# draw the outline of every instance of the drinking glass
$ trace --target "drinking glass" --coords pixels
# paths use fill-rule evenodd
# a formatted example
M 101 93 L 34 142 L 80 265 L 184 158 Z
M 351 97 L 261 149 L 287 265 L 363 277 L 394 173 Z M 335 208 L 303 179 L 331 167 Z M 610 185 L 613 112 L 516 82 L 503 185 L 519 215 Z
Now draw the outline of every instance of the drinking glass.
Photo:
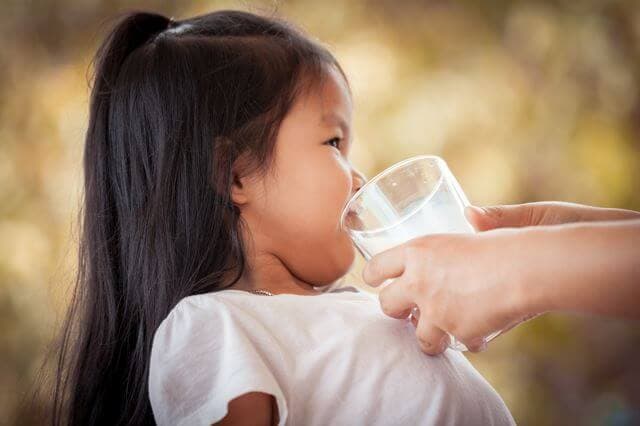
M 474 229 L 465 218 L 464 209 L 469 203 L 459 184 L 442 158 L 435 156 L 422 155 L 406 159 L 393 165 L 372 178 L 349 200 L 341 215 L 341 225 L 348 233 L 358 250 L 367 261 L 377 254 L 390 248 L 424 235 L 439 233 L 475 233 Z M 455 350 L 466 351 L 467 347 L 449 333 L 450 341 L 449 347 Z M 408 319 L 419 316 L 419 311 L 416 305 L 412 310 Z M 484 338 L 487 343 L 501 332 L 497 331 Z M 392 285 L 393 279 L 388 279 L 381 286 Z

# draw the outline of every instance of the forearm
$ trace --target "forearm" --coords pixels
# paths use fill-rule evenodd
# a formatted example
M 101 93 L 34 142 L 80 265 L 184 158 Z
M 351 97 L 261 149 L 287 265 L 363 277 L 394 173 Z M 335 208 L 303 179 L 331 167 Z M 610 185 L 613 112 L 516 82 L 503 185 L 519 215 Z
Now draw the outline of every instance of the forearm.
M 551 311 L 573 311 L 607 316 L 640 318 L 640 220 L 581 223 L 529 229 L 523 244 L 519 245 L 520 257 L 528 264 L 519 266 L 522 272 L 519 284 L 524 314 L 530 314 Z

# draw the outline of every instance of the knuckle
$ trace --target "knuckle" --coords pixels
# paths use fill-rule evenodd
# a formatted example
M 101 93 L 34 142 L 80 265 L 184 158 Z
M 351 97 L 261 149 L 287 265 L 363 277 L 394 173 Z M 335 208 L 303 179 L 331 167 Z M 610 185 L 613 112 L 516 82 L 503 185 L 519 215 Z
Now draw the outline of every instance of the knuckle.
M 415 275 L 411 274 L 406 277 L 405 282 L 406 287 L 409 292 L 413 294 L 418 294 L 420 293 L 421 285 L 420 280 Z
M 423 267 L 415 266 L 408 269 L 403 278 L 407 290 L 416 297 L 424 296 L 428 290 L 428 283 L 431 277 L 427 274 Z

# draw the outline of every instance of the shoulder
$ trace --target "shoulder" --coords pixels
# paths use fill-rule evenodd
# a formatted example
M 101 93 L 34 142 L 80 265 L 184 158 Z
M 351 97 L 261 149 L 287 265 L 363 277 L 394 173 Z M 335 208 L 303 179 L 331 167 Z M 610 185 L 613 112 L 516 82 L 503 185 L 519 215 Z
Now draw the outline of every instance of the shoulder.
M 171 366 L 179 367 L 188 362 L 192 368 L 204 368 L 206 364 L 210 365 L 217 360 L 221 362 L 227 359 L 226 354 L 250 351 L 252 338 L 251 333 L 252 327 L 242 326 L 252 318 L 244 314 L 242 310 L 226 297 L 221 297 L 215 293 L 207 293 L 183 298 L 176 304 L 158 326 L 153 334 L 150 358 L 151 368 L 157 371 L 166 370 Z
M 184 297 L 174 306 L 159 325 L 157 330 L 159 331 L 174 326 L 183 326 L 195 325 L 200 321 L 206 321 L 212 325 L 210 321 L 217 318 L 221 319 L 228 315 L 233 308 L 233 303 L 229 303 L 226 297 L 220 294 L 214 292 Z
M 256 336 L 260 331 L 259 327 L 247 327 L 249 315 L 245 316 L 239 313 L 242 302 L 237 295 L 230 297 L 217 297 L 211 294 L 185 297 L 172 309 L 156 331 L 152 345 L 149 370 L 149 395 L 156 420 L 161 424 L 210 424 L 229 416 L 230 421 L 239 416 L 238 420 L 242 421 L 242 407 L 248 405 L 260 410 L 260 418 L 270 418 L 272 411 L 263 408 L 272 401 L 270 394 L 277 400 L 280 418 L 286 417 L 286 403 L 283 391 L 274 375 L 274 366 L 280 359 L 275 348 L 263 348 Z M 260 395 L 245 397 L 251 391 Z M 240 407 L 240 412 L 233 408 Z
M 223 308 L 227 306 L 226 299 L 223 291 L 216 292 L 212 292 L 188 296 L 181 299 L 168 314 L 167 319 L 177 314 L 191 313 L 198 314 L 210 313 L 212 307 L 219 308 Z

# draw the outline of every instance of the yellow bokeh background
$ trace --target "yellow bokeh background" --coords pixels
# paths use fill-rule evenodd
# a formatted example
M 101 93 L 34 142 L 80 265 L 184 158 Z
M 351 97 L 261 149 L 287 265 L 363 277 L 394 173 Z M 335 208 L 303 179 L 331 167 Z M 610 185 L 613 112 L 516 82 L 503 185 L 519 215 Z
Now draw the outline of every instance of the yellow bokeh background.
M 478 1 L 242 1 L 134 1 L 44 0 L 37 2 L 5 1 L 0 19 L 0 337 L 0 418 L 8 424 L 31 424 L 30 414 L 20 402 L 33 386 L 34 376 L 65 309 L 74 276 L 78 236 L 77 221 L 82 179 L 81 160 L 88 110 L 90 60 L 115 13 L 136 8 L 157 11 L 179 19 L 225 7 L 266 13 L 276 9 L 329 47 L 347 72 L 355 96 L 353 163 L 369 177 L 398 161 L 421 153 L 443 156 L 473 204 L 507 204 L 543 200 L 559 200 L 640 210 L 640 8 L 634 0 Z M 535 318 L 493 342 L 485 353 L 466 355 L 502 396 L 519 424 L 640 424 L 640 327 L 637 323 L 585 316 L 553 314 Z M 346 280 L 359 286 L 360 258 Z

